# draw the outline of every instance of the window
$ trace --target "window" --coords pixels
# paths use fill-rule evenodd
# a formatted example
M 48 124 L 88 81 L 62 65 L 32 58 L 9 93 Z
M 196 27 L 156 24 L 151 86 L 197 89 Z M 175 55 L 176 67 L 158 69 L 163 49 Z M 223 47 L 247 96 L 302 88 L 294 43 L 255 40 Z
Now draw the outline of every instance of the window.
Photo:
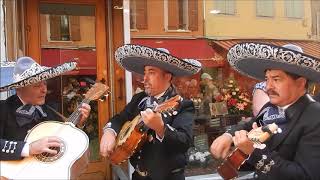
M 80 33 L 80 20 L 79 16 L 59 15 L 49 15 L 50 29 L 50 40 L 53 41 L 71 41 L 69 40 L 75 41 L 79 41 L 81 40 Z
M 219 10 L 220 11 L 219 14 L 234 15 L 235 13 L 235 0 L 215 0 L 214 3 L 214 8 L 215 10 Z
M 285 0 L 285 16 L 291 18 L 303 18 L 304 10 L 303 12 L 304 6 L 304 1 L 302 0 Z
M 188 30 L 197 31 L 198 29 L 198 1 L 196 0 L 166 0 L 165 3 L 166 17 L 167 22 L 166 25 L 166 29 L 169 30 Z
M 148 28 L 147 17 L 147 0 L 130 0 L 130 29 L 146 29 Z
M 256 0 L 256 15 L 262 17 L 272 17 L 274 15 L 274 11 L 273 10 L 274 4 L 273 0 Z

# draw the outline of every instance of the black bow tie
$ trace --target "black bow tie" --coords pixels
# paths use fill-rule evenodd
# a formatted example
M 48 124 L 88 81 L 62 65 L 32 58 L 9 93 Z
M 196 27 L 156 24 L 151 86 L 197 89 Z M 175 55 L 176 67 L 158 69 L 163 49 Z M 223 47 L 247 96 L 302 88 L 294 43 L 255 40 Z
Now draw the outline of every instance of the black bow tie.
M 40 122 L 41 119 L 48 116 L 47 115 L 43 110 L 42 107 L 37 105 L 35 106 L 27 104 L 20 107 L 16 110 L 16 117 L 18 125 L 21 127 L 27 124 L 34 122 Z

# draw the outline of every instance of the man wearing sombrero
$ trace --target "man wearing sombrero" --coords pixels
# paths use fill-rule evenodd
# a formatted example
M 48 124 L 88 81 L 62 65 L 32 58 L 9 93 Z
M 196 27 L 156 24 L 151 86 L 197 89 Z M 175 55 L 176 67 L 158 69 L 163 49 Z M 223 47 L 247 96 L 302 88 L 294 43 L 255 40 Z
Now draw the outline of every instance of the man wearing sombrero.
M 13 82 L 7 85 L 0 87 L 0 91 L 7 91 L 12 89 L 16 89 L 16 95 L 12 95 L 6 100 L 0 101 L 0 160 L 15 160 L 32 155 L 44 153 L 57 154 L 56 150 L 49 149 L 49 147 L 60 147 L 60 140 L 56 137 L 46 137 L 33 142 L 29 144 L 23 141 L 29 130 L 39 123 L 48 120 L 62 121 L 61 117 L 51 108 L 45 103 L 45 99 L 47 90 L 46 80 L 53 78 L 63 73 L 70 71 L 76 67 L 76 63 L 74 62 L 65 63 L 53 68 L 42 66 L 37 63 L 30 57 L 20 57 L 17 61 L 13 70 Z M 90 112 L 90 106 L 87 104 L 82 104 L 81 109 L 80 107 L 81 117 L 80 122 L 83 123 L 87 118 Z
M 241 73 L 260 80 L 266 79 L 266 91 L 271 101 L 265 105 L 255 118 L 246 124 L 235 127 L 216 139 L 211 146 L 211 152 L 217 158 L 225 158 L 232 143 L 248 156 L 247 163 L 251 164 L 255 169 L 255 179 L 268 179 L 272 180 L 281 179 L 300 180 L 305 179 L 316 180 L 320 180 L 320 173 L 319 169 L 320 163 L 320 104 L 314 101 L 307 92 L 308 81 L 320 82 L 320 60 L 303 53 L 302 49 L 298 46 L 290 44 L 280 47 L 266 44 L 256 43 L 241 43 L 232 47 L 228 53 L 228 60 L 231 66 Z M 252 142 L 248 140 L 247 134 L 252 128 L 256 128 L 258 123 L 260 125 L 270 124 L 275 122 L 282 130 L 282 132 L 274 135 L 266 142 L 266 147 L 260 149 L 254 147 Z
M 117 62 L 126 70 L 143 75 L 144 91 L 134 95 L 128 105 L 118 114 L 114 116 L 104 128 L 104 134 L 101 140 L 100 147 L 100 151 L 102 155 L 108 157 L 112 152 L 115 145 L 115 140 L 123 124 L 127 121 L 131 120 L 140 113 L 144 124 L 149 128 L 148 135 L 148 140 L 142 147 L 140 151 L 136 152 L 131 156 L 130 161 L 135 170 L 132 176 L 132 180 L 180 180 L 185 179 L 184 170 L 186 163 L 186 153 L 188 149 L 192 144 L 192 126 L 194 111 L 194 107 L 192 101 L 188 100 L 183 100 L 176 111 L 172 116 L 161 116 L 161 114 L 153 112 L 149 107 L 153 107 L 154 104 L 159 104 L 169 99 L 177 94 L 177 93 L 171 82 L 173 76 L 187 76 L 195 74 L 200 71 L 201 65 L 198 61 L 189 59 L 183 60 L 173 56 L 166 52 L 165 49 L 155 49 L 143 46 L 129 44 L 118 48 L 115 54 Z

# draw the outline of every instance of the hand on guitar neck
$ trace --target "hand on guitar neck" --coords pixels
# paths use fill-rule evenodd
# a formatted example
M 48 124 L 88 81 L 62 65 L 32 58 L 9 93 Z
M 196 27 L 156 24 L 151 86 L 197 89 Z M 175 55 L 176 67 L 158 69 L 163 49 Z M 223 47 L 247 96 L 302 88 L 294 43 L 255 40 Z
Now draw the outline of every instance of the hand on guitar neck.
M 255 149 L 254 144 L 248 137 L 248 132 L 244 130 L 240 130 L 235 132 L 235 136 L 233 138 L 233 142 L 235 146 L 236 147 L 240 150 L 247 155 L 250 155 L 254 150 Z M 253 123 L 252 128 L 253 128 L 252 132 L 256 129 L 258 129 L 258 127 L 256 123 Z
M 151 129 L 153 129 L 160 138 L 163 138 L 164 134 L 165 126 L 164 128 L 164 123 L 163 121 L 160 113 L 156 113 L 151 110 L 149 108 L 144 111 L 141 111 L 141 116 L 143 121 L 145 125 Z
M 213 156 L 217 159 L 225 159 L 228 155 L 230 151 L 233 142 L 236 145 L 234 146 L 239 146 L 239 149 L 243 151 L 246 154 L 251 154 L 251 153 L 254 149 L 253 144 L 252 142 L 248 140 L 246 131 L 242 130 L 243 131 L 238 131 L 236 132 L 234 137 L 233 138 L 231 134 L 226 133 L 220 136 L 214 140 L 210 148 L 210 150 Z M 258 127 L 256 123 L 253 123 L 252 127 L 253 129 L 257 129 Z
M 241 165 L 245 162 L 249 155 L 253 152 L 255 148 L 263 149 L 266 145 L 261 143 L 263 143 L 274 134 L 281 131 L 275 123 L 271 124 L 261 127 L 257 127 L 256 122 L 252 126 L 253 129 L 249 132 L 244 130 L 236 131 L 234 137 L 225 134 L 216 139 L 211 146 L 211 150 L 212 154 L 216 157 L 224 157 L 224 162 L 219 166 L 217 170 L 220 175 L 225 179 L 233 179 L 238 176 L 237 172 Z M 226 157 L 225 156 L 229 153 L 230 149 L 232 142 L 233 142 L 236 148 Z

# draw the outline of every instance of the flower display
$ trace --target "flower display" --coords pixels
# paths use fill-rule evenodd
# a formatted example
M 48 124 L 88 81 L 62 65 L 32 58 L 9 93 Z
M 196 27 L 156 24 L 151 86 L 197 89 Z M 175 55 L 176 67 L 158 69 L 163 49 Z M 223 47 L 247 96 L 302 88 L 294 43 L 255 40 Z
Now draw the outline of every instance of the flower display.
M 243 91 L 240 87 L 238 87 L 235 81 L 235 80 L 230 79 L 230 81 L 229 79 L 223 88 L 222 87 L 221 94 L 217 97 L 215 98 L 216 102 L 221 102 L 225 101 L 226 102 L 229 114 L 236 115 L 252 116 L 251 115 L 252 112 L 251 107 L 252 103 L 250 99 L 251 99 L 248 92 Z

